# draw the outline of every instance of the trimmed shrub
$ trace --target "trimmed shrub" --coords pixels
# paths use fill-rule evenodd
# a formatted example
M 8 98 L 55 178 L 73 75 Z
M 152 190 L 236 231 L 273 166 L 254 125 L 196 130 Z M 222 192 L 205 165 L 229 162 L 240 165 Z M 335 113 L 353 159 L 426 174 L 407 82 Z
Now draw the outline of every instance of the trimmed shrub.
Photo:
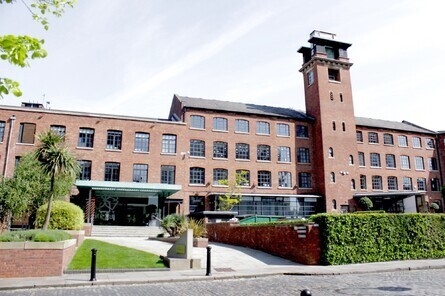
M 331 265 L 372 262 L 415 259 L 440 258 L 445 258 L 445 215 L 417 214 L 376 214 L 360 215 L 346 214 L 340 215 L 321 214 L 313 216 L 313 221 L 319 224 L 319 228 L 321 243 L 321 256 L 322 264 Z
M 184 215 L 172 214 L 171 214 L 164 217 L 160 225 L 169 235 L 173 237 L 178 236 L 182 233 L 187 229 L 187 220 L 185 216 Z
M 81 208 L 74 204 L 64 201 L 54 201 L 52 205 L 51 214 L 50 220 L 48 228 L 51 229 L 74 230 L 81 230 L 83 226 L 84 220 L 84 214 Z M 37 211 L 36 223 L 39 228 L 43 226 L 48 205 L 49 204 L 43 204 Z
M 366 197 L 363 197 L 359 199 L 358 203 L 360 207 L 361 208 L 365 211 L 369 211 L 373 206 L 373 203 L 370 198 Z
M 25 231 L 14 231 L 5 233 L 0 235 L 0 242 L 20 242 L 24 241 L 43 242 L 54 242 L 66 240 L 71 239 L 71 235 L 61 230 L 48 230 L 44 231 L 40 230 L 29 230 Z

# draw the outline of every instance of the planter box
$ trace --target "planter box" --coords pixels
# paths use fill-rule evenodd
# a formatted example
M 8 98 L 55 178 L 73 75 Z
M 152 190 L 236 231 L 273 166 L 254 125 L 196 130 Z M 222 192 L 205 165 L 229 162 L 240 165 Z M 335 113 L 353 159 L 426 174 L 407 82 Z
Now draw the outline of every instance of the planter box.
M 208 245 L 208 238 L 194 238 L 193 241 L 193 247 L 202 248 L 206 248 Z M 155 238 L 153 237 L 149 239 L 156 240 L 157 240 L 174 244 L 179 238 L 180 237 L 157 237 Z
M 76 246 L 76 239 L 57 242 L 0 242 L 0 278 L 28 277 L 62 276 L 63 272 L 68 266 L 75 252 Z
M 70 234 L 72 238 L 77 240 L 76 247 L 78 247 L 83 243 L 85 236 L 85 231 L 83 230 L 63 230 L 66 232 Z

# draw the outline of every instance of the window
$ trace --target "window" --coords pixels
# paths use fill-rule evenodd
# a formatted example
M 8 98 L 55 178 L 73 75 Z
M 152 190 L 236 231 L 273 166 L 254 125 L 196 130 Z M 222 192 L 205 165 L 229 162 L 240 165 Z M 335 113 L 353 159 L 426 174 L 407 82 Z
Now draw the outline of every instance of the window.
M 345 122 L 342 122 L 342 131 L 346 131 L 346 126 Z
M 161 183 L 164 184 L 175 184 L 175 166 L 171 165 L 161 165 Z
M 413 144 L 413 148 L 420 148 L 422 147 L 421 142 L 421 138 L 419 137 L 413 137 L 412 140 Z
M 258 186 L 261 187 L 271 187 L 271 173 L 268 171 L 258 171 Z
M 269 135 L 270 133 L 270 124 L 267 122 L 262 121 L 258 121 L 257 124 L 257 129 L 256 133 L 258 134 L 262 134 Z
M 213 130 L 222 131 L 228 131 L 228 121 L 226 118 L 216 117 L 214 118 L 213 119 Z
M 190 140 L 190 156 L 195 157 L 205 157 L 205 142 L 201 140 L 196 140 L 192 139 L 194 140 Z
M 80 180 L 91 180 L 91 170 L 92 162 L 89 160 L 78 160 L 77 162 L 80 168 L 79 179 Z
M 380 156 L 380 154 L 376 153 L 370 153 L 370 166 L 373 167 L 381 167 Z
M 365 157 L 363 152 L 358 152 L 359 166 L 365 166 Z
M 332 121 L 332 128 L 334 132 L 336 129 L 336 122 L 334 121 Z
M 356 184 L 354 179 L 351 179 L 351 189 L 354 190 L 356 189 Z
M 284 136 L 289 137 L 290 135 L 290 129 L 288 124 L 278 123 L 277 126 L 277 135 L 280 136 Z
M 18 143 L 30 144 L 34 144 L 35 133 L 36 129 L 36 125 L 32 123 L 21 123 L 20 126 L 19 130 L 19 134 Z
M 340 82 L 340 71 L 337 69 L 328 69 L 328 79 L 331 81 L 335 81 Z
M 292 187 L 291 178 L 291 173 L 289 172 L 280 172 L 278 173 L 279 187 L 285 188 L 289 188 Z
M 440 191 L 440 183 L 438 178 L 432 178 L 431 181 L 431 190 L 434 191 Z
M 336 58 L 336 54 L 334 48 L 330 47 L 326 47 L 325 50 L 326 48 L 326 54 L 327 58 L 331 59 L 335 59 Z
M 150 137 L 149 133 L 136 132 L 135 135 L 134 151 L 141 152 L 149 152 L 149 141 Z
M 227 159 L 228 157 L 228 146 L 226 142 L 222 142 L 218 141 L 213 143 L 213 156 L 214 158 L 218 158 Z
M 398 190 L 397 177 L 393 176 L 389 176 L 387 179 L 388 183 L 388 190 Z
M 107 181 L 114 181 L 118 182 L 120 177 L 120 163 L 114 162 L 106 162 L 105 165 L 105 175 L 104 180 Z
M 133 167 L 133 182 L 146 183 L 148 182 L 148 165 L 146 164 L 134 164 Z
M 309 149 L 307 148 L 299 147 L 297 151 L 297 162 L 300 163 L 310 163 L 310 158 Z
M 335 157 L 334 156 L 334 151 L 332 147 L 331 146 L 328 150 L 328 156 L 331 158 Z
M 403 177 L 403 190 L 412 190 L 412 179 L 409 177 Z
M 352 155 L 349 155 L 349 165 L 354 165 L 354 159 Z
M 94 142 L 94 133 L 95 133 L 94 129 L 88 128 L 81 128 L 79 129 L 78 146 L 77 144 L 78 147 L 93 148 Z
M 278 161 L 281 162 L 291 162 L 290 147 L 279 146 L 278 149 Z
M 363 141 L 363 135 L 362 131 L 358 131 L 356 132 L 356 136 L 357 142 L 358 142 L 362 143 Z
M 4 138 L 5 130 L 5 123 L 4 121 L 0 121 L 0 142 L 3 142 Z
M 417 178 L 417 189 L 420 191 L 426 191 L 426 179 L 424 178 Z
M 307 77 L 308 85 L 312 85 L 314 82 L 314 75 L 313 70 L 311 70 L 307 72 Z
M 428 158 L 428 166 L 429 170 L 438 170 L 438 166 L 437 159 L 435 158 Z
M 229 185 L 227 184 L 228 176 L 228 172 L 226 169 L 218 168 L 213 170 L 213 185 Z
M 235 131 L 241 133 L 249 133 L 249 121 L 241 119 L 236 119 L 235 124 Z
M 168 134 L 163 134 L 162 139 L 162 153 L 176 153 L 176 142 L 177 138 L 176 135 Z
M 384 136 L 384 145 L 394 145 L 394 141 L 393 136 L 392 134 L 385 133 Z
M 65 137 L 66 129 L 66 127 L 61 125 L 51 125 L 50 128 L 51 131 L 56 134 L 60 136 L 61 137 Z
M 307 126 L 301 125 L 297 125 L 296 130 L 296 137 L 303 138 L 307 138 L 309 137 L 308 128 Z
M 423 157 L 417 156 L 415 158 L 415 169 L 418 170 L 425 170 Z
M 330 100 L 333 101 L 334 99 L 334 95 L 332 91 L 330 91 L 329 96 L 330 96 Z
M 336 181 L 335 173 L 333 172 L 331 172 L 330 175 L 330 181 L 331 183 L 335 183 Z
M 386 168 L 396 168 L 395 155 L 391 154 L 386 154 Z
M 410 169 L 410 165 L 409 156 L 402 155 L 401 157 L 400 155 L 401 167 L 403 169 Z
M 270 161 L 271 159 L 270 146 L 266 145 L 258 145 L 257 148 L 257 160 L 264 161 Z
M 203 168 L 197 167 L 193 167 L 191 168 L 190 169 L 190 184 L 200 184 L 204 185 L 205 183 L 205 169 Z
M 250 171 L 246 170 L 236 170 L 236 175 L 239 176 L 237 179 L 238 184 L 236 185 L 241 186 L 250 186 Z
M 106 148 L 108 149 L 115 150 L 121 150 L 122 138 L 122 131 L 116 130 L 108 130 L 107 133 L 107 144 Z
M 407 147 L 408 145 L 407 136 L 401 135 L 399 135 L 398 138 L 398 145 L 401 147 Z
M 435 147 L 434 139 L 429 138 L 427 139 L 426 140 L 426 148 L 429 149 L 434 149 Z
M 205 119 L 203 116 L 195 115 L 191 115 L 190 118 L 190 127 L 196 129 L 205 129 Z
M 236 143 L 235 152 L 235 158 L 238 159 L 249 160 L 250 158 L 250 146 L 249 144 L 241 143 Z
M 367 189 L 367 185 L 366 176 L 364 175 L 360 175 L 360 189 L 365 190 Z
M 368 143 L 372 143 L 375 144 L 379 143 L 378 134 L 374 132 L 369 132 L 368 135 Z
M 307 189 L 312 187 L 311 183 L 311 174 L 309 173 L 304 172 L 300 172 L 299 174 L 298 172 L 298 184 L 299 188 L 305 188 Z
M 382 183 L 382 177 L 380 176 L 372 176 L 372 189 L 375 190 L 383 190 Z
M 343 94 L 341 93 L 339 93 L 340 102 L 341 102 L 345 101 L 343 99 Z

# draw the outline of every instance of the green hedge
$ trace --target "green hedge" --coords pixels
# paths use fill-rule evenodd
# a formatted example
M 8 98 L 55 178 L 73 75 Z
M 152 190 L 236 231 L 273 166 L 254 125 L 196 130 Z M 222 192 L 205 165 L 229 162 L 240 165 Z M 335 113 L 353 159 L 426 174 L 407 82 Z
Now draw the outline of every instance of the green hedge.
M 413 259 L 445 258 L 445 215 L 429 214 L 375 214 L 361 215 L 345 214 L 341 215 L 321 214 L 313 216 L 311 220 L 319 224 L 322 252 L 321 256 L 322 264 L 331 265 Z
M 61 230 L 48 230 L 44 231 L 40 230 L 28 230 L 26 231 L 13 231 L 1 234 L 0 237 L 0 242 L 20 242 L 24 241 L 43 242 L 55 242 L 60 241 L 67 240 L 72 238 L 70 234 Z
M 83 228 L 84 218 L 84 214 L 81 208 L 74 204 L 64 201 L 54 201 L 52 205 L 51 212 L 50 220 L 48 228 L 51 229 L 74 230 L 80 230 Z M 37 215 L 36 219 L 37 227 L 41 228 L 44 222 L 48 204 L 43 204 L 37 211 Z

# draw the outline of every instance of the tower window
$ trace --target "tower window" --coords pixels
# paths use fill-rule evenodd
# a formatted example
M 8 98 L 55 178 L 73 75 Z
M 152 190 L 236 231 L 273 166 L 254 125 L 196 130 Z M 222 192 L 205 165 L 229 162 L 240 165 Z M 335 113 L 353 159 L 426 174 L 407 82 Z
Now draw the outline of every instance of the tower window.
M 346 131 L 346 127 L 345 122 L 342 122 L 342 130 L 345 131 Z
M 331 146 L 328 150 L 328 156 L 331 158 L 335 157 L 334 156 L 334 151 L 332 147 Z
M 332 91 L 330 93 L 330 100 L 333 101 L 334 99 L 334 95 Z
M 343 102 L 343 97 L 342 93 L 339 94 L 340 102 Z
M 311 70 L 307 72 L 307 78 L 308 84 L 309 86 L 313 84 L 314 82 L 314 75 L 313 70 Z
M 337 55 L 335 49 L 331 47 L 326 47 L 326 54 L 327 58 L 332 59 L 336 59 L 337 57 Z
M 328 77 L 330 81 L 335 81 L 339 82 L 341 81 L 340 78 L 340 71 L 337 69 L 328 69 Z
M 334 120 L 332 123 L 332 128 L 335 132 L 336 128 L 336 124 Z

